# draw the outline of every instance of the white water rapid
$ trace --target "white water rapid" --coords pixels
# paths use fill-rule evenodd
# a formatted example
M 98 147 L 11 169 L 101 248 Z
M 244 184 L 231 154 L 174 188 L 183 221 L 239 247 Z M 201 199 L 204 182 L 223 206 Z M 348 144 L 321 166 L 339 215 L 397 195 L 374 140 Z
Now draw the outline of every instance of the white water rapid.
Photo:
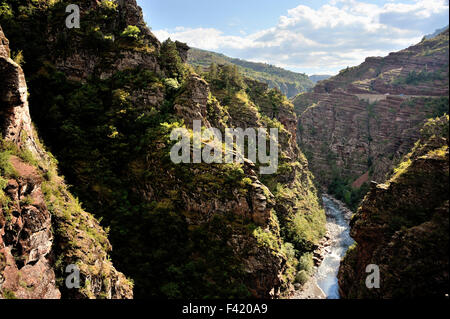
M 349 216 L 344 213 L 334 201 L 326 197 L 323 197 L 323 201 L 326 212 L 327 221 L 326 225 L 331 242 L 331 244 L 328 248 L 324 258 L 315 275 L 317 284 L 325 294 L 328 299 L 339 299 L 338 281 L 337 276 L 341 260 L 344 256 L 349 247 L 353 244 L 353 240 L 350 236 Z

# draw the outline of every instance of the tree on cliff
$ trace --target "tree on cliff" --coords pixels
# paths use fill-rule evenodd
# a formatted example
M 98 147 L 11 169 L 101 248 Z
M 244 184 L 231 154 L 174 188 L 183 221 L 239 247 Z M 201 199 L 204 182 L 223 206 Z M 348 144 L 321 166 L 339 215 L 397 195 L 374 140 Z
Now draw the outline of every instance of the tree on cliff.
M 160 61 L 162 67 L 166 73 L 167 77 L 176 79 L 181 82 L 186 72 L 185 67 L 178 52 L 177 47 L 175 42 L 174 42 L 169 38 L 164 42 L 163 42 L 161 46 L 160 57 Z

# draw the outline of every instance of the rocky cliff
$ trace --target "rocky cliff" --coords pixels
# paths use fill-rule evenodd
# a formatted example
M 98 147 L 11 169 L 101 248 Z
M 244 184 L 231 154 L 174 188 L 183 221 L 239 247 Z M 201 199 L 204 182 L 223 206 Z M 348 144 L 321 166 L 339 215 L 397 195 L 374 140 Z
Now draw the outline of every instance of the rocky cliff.
M 299 143 L 311 163 L 311 169 L 322 185 L 328 186 L 338 178 L 344 184 L 357 188 L 371 179 L 381 182 L 392 168 L 411 148 L 419 136 L 419 130 L 427 118 L 441 115 L 448 110 L 448 65 L 449 61 L 448 38 L 448 29 L 435 38 L 425 39 L 418 44 L 401 51 L 390 54 L 386 57 L 367 58 L 365 62 L 359 66 L 342 70 L 339 75 L 318 83 L 313 92 L 300 95 L 294 99 L 295 108 L 299 118 Z
M 339 273 L 339 282 L 342 298 L 386 298 L 443 297 L 448 294 L 449 270 L 449 201 L 448 197 L 449 179 L 449 157 L 448 144 L 449 128 L 448 115 L 440 118 L 429 120 L 422 129 L 420 138 L 412 150 L 395 170 L 390 179 L 383 184 L 374 184 L 351 222 L 351 235 L 357 243 L 351 248 L 342 262 Z M 366 267 L 372 263 L 380 268 L 380 289 L 368 289 L 365 284 L 367 275 Z
M 0 21 L 12 43 L 14 53 L 22 49 L 25 60 L 24 68 L 29 84 L 31 114 L 40 133 L 59 161 L 61 169 L 88 210 L 96 213 L 110 229 L 110 238 L 113 245 L 112 258 L 115 266 L 135 281 L 135 296 L 139 298 L 157 297 L 180 298 L 276 297 L 290 292 L 297 272 L 301 269 L 300 257 L 309 258 L 323 234 L 324 214 L 314 188 L 306 159 L 296 147 L 296 119 L 292 105 L 277 91 L 227 71 L 220 72 L 223 77 L 210 78 L 197 74 L 185 64 L 187 46 L 178 42 L 159 43 L 145 25 L 140 8 L 133 1 L 78 1 L 82 10 L 80 29 L 67 29 L 64 24 L 67 1 L 24 1 L 21 7 L 13 1 L 7 1 L 11 13 L 0 17 Z M 280 129 L 280 168 L 277 174 L 264 178 L 258 174 L 260 164 L 247 160 L 242 164 L 174 164 L 169 157 L 171 146 L 175 143 L 169 139 L 172 129 L 182 127 L 191 128 L 194 119 L 201 120 L 204 127 L 276 127 Z
M 81 209 L 77 202 L 67 190 L 63 179 L 57 175 L 56 161 L 45 151 L 34 131 L 30 116 L 27 96 L 28 92 L 24 74 L 20 66 L 10 58 L 9 43 L 0 26 L 0 115 L 1 119 L 0 174 L 0 201 L 1 205 L 0 218 L 0 297 L 33 299 L 38 298 L 132 298 L 132 285 L 123 275 L 115 270 L 108 258 L 111 247 L 103 230 L 92 216 Z M 79 267 L 81 289 L 75 291 L 65 287 L 66 267 L 71 264 L 75 264 Z

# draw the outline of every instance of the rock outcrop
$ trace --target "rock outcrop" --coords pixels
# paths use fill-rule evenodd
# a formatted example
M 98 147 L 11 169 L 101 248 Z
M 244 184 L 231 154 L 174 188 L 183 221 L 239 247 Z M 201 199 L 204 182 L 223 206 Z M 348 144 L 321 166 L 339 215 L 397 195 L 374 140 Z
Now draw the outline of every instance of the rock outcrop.
M 111 249 L 105 233 L 96 220 L 77 205 L 75 199 L 67 192 L 63 180 L 57 176 L 56 167 L 49 154 L 42 147 L 33 129 L 28 104 L 28 92 L 24 74 L 21 67 L 10 58 L 9 42 L 0 27 L 0 126 L 1 134 L 0 203 L 2 207 L 0 214 L 0 298 L 51 299 L 72 297 L 77 298 L 132 298 L 132 286 L 123 275 L 115 270 L 108 258 L 108 253 Z M 76 263 L 80 270 L 80 283 L 83 288 L 76 292 L 65 287 L 65 266 Z
M 2 200 L 3 208 L 0 217 L 0 254 L 2 261 L 0 267 L 0 293 L 4 298 L 8 294 L 14 294 L 16 298 L 27 299 L 33 298 L 48 299 L 60 298 L 61 294 L 56 284 L 56 276 L 51 262 L 53 240 L 51 216 L 46 206 L 41 188 L 42 178 L 34 167 L 21 161 L 18 157 L 10 157 L 12 166 L 20 177 L 8 180 Z
M 294 102 L 299 119 L 299 144 L 311 163 L 311 169 L 322 185 L 328 186 L 334 177 L 350 180 L 350 184 L 369 173 L 371 179 L 381 183 L 392 168 L 411 148 L 419 136 L 418 132 L 427 118 L 441 115 L 448 110 L 448 29 L 435 38 L 423 41 L 404 50 L 390 54 L 386 57 L 367 58 L 365 62 L 359 66 L 342 70 L 339 75 L 318 83 L 312 92 L 301 95 L 295 98 Z
M 429 120 L 421 132 L 421 137 L 412 150 L 396 169 L 393 175 L 385 184 L 372 183 L 372 187 L 351 222 L 351 235 L 357 243 L 351 248 L 342 262 L 338 275 L 341 295 L 344 298 L 403 298 L 434 297 L 443 298 L 448 295 L 449 269 L 449 201 L 448 197 L 449 179 L 449 161 L 448 140 L 449 128 L 448 115 L 437 119 Z M 369 289 L 366 285 L 366 269 L 367 265 L 378 265 L 380 272 L 379 288 Z
M 2 135 L 5 139 L 14 143 L 20 147 L 26 147 L 36 155 L 40 153 L 32 133 L 32 127 L 28 104 L 27 96 L 28 92 L 24 74 L 20 66 L 15 63 L 10 57 L 9 42 L 5 36 L 0 25 L 0 80 L 2 84 L 0 88 L 0 110 Z
M 202 125 L 209 128 L 211 125 L 207 118 L 207 114 L 208 100 L 210 92 L 208 83 L 197 74 L 191 74 L 185 85 L 184 91 L 176 100 L 174 107 L 176 114 L 181 118 L 183 118 L 187 126 L 191 128 L 194 120 L 201 120 L 203 121 Z

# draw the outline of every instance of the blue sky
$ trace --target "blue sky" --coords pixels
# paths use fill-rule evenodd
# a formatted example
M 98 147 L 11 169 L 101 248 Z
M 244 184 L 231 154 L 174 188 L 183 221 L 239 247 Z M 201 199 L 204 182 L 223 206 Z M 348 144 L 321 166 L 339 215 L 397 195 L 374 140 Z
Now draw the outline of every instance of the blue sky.
M 143 8 L 145 19 L 157 37 L 162 41 L 168 37 L 185 42 L 191 46 L 223 53 L 227 55 L 253 61 L 271 63 L 294 71 L 312 74 L 334 74 L 343 68 L 361 63 L 368 56 L 382 56 L 418 42 L 425 35 L 448 24 L 448 0 L 321 0 L 317 1 L 281 0 L 153 0 L 138 0 L 138 4 Z

